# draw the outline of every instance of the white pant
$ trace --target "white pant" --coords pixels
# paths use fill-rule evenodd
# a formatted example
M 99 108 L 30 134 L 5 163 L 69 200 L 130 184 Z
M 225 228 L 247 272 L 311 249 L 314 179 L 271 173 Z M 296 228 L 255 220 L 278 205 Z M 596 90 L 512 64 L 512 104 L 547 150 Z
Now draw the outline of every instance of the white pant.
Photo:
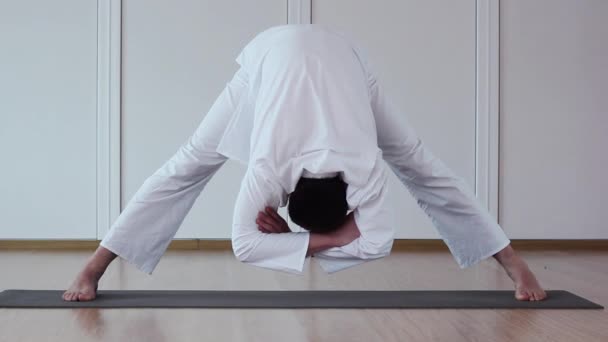
M 242 94 L 246 92 L 244 77 L 240 69 L 227 85 L 193 134 L 163 166 L 147 179 L 129 202 L 100 244 L 143 271 L 151 274 L 197 198 L 211 178 L 227 159 L 216 151 L 219 142 Z M 379 145 L 383 152 L 383 158 L 415 198 L 420 206 L 430 218 L 461 268 L 467 267 L 496 253 L 508 245 L 509 240 L 497 223 L 479 203 L 464 181 L 458 177 L 426 148 L 404 118 L 391 105 L 376 81 L 372 80 L 370 89 Z

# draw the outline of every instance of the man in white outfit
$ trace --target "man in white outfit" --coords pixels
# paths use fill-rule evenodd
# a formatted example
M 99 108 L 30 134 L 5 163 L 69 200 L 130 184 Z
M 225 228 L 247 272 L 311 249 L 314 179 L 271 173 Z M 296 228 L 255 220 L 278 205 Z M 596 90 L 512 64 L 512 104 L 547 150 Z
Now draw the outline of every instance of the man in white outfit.
M 234 209 L 232 236 L 233 251 L 240 261 L 261 267 L 295 273 L 302 272 L 306 256 L 315 255 L 328 273 L 389 255 L 393 240 L 393 225 L 386 205 L 387 171 L 385 161 L 408 189 L 433 222 L 458 264 L 463 268 L 494 255 L 515 283 L 516 297 L 521 300 L 542 300 L 547 296 L 523 260 L 513 252 L 509 240 L 494 219 L 479 204 L 466 184 L 428 150 L 396 109 L 391 106 L 361 50 L 340 33 L 318 25 L 285 25 L 271 28 L 257 35 L 241 52 L 237 58 L 240 68 L 217 99 L 195 132 L 164 165 L 148 178 L 130 201 L 63 298 L 70 301 L 95 299 L 98 281 L 111 261 L 118 255 L 146 273 L 152 273 L 194 202 L 213 175 L 230 158 L 248 165 Z M 290 218 L 306 230 L 293 233 L 275 210 L 287 205 Z

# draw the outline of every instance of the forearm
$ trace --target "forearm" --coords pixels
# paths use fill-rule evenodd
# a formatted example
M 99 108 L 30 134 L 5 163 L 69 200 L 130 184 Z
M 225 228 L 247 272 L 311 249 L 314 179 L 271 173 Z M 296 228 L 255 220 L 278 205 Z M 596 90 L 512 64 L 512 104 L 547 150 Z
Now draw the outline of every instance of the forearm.
M 307 251 L 307 256 L 309 256 L 334 247 L 339 247 L 340 245 L 337 240 L 333 235 L 327 234 L 310 233 L 309 243 Z
M 338 238 L 332 234 L 300 233 L 290 233 L 270 234 L 255 232 L 254 233 L 239 235 L 234 235 L 232 241 L 235 254 L 240 261 L 256 266 L 293 273 L 301 273 L 304 265 L 304 258 L 343 245 Z
M 236 226 L 232 235 L 232 245 L 234 253 L 239 261 L 261 267 L 277 270 L 295 273 L 302 272 L 303 267 L 309 242 L 309 234 L 305 233 L 293 233 L 271 234 L 261 233 L 254 227 L 242 227 Z

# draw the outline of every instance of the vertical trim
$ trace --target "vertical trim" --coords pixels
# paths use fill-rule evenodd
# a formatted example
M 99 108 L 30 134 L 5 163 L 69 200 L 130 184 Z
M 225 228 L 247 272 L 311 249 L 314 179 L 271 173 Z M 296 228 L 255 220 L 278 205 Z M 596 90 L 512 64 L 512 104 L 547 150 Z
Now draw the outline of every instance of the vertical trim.
M 97 33 L 98 37 L 97 74 L 97 217 L 96 238 L 101 239 L 106 234 L 114 220 L 118 217 L 120 210 L 120 125 L 121 43 L 121 0 L 98 0 Z
M 475 189 L 478 198 L 486 207 L 494 218 L 498 219 L 498 175 L 499 131 L 498 127 L 499 113 L 498 101 L 499 89 L 499 0 L 476 0 L 476 170 Z
M 288 0 L 287 7 L 287 24 L 311 24 L 312 0 Z
M 287 0 L 287 24 L 312 24 L 312 0 Z M 301 229 L 293 222 L 289 216 L 285 211 L 282 215 L 287 221 L 291 229 L 297 231 Z

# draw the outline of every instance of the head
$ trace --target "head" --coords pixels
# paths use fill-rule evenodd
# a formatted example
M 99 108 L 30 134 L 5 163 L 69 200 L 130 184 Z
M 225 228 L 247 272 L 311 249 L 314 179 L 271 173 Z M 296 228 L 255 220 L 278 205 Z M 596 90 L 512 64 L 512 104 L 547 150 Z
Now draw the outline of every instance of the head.
M 348 208 L 346 197 L 347 185 L 339 175 L 331 178 L 309 178 L 301 177 L 298 182 L 294 191 L 289 195 L 288 208 L 288 212 L 292 221 L 307 230 L 314 233 L 329 233 L 337 229 L 346 219 Z

